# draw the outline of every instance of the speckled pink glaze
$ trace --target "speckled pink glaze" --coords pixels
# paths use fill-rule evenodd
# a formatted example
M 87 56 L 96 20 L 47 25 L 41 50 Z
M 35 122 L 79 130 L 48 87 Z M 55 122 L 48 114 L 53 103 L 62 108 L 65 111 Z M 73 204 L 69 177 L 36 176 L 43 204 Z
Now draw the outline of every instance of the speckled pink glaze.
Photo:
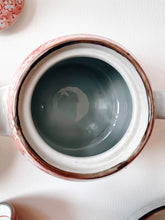
M 20 16 L 24 7 L 24 4 L 25 0 L 0 0 L 0 31 L 5 29 L 9 27 L 17 21 L 17 20 Z
M 67 42 L 68 37 L 62 37 L 60 38 L 51 40 L 40 46 L 31 53 L 22 63 L 19 67 L 14 76 L 13 82 L 11 86 L 9 87 L 8 106 L 8 116 L 11 134 L 12 137 L 16 145 L 21 153 L 36 166 L 41 170 L 49 174 L 55 174 L 51 170 L 47 169 L 40 164 L 38 160 L 33 158 L 25 147 L 26 143 L 24 142 L 26 141 L 21 138 L 21 132 L 19 128 L 18 127 L 18 122 L 16 116 L 16 110 L 15 108 L 17 100 L 16 99 L 19 88 L 22 80 L 25 76 L 26 75 L 26 71 L 29 69 L 33 62 L 34 62 L 43 54 L 48 50 L 61 42 L 66 40 Z
M 8 102 L 8 116 L 11 134 L 14 141 L 21 153 L 39 168 L 47 173 L 69 179 L 91 179 L 106 176 L 115 172 L 126 166 L 129 163 L 138 155 L 145 145 L 151 134 L 154 122 L 154 105 L 152 91 L 150 85 L 146 76 L 142 68 L 133 57 L 133 56 L 121 47 L 116 43 L 108 39 L 99 36 L 89 35 L 74 35 L 70 36 L 66 36 L 55 39 L 47 42 L 39 47 L 30 54 L 23 62 L 20 66 L 16 73 L 14 77 L 13 83 L 11 85 L 9 89 Z M 148 126 L 146 131 L 136 152 L 132 155 L 131 155 L 129 159 L 118 165 L 107 170 L 93 174 L 85 174 L 73 173 L 64 171 L 52 166 L 39 157 L 29 145 L 23 135 L 20 127 L 17 112 L 17 102 L 19 94 L 19 90 L 24 79 L 28 71 L 34 63 L 38 59 L 44 54 L 53 48 L 64 45 L 77 43 L 78 42 L 94 43 L 105 46 L 111 48 L 115 50 L 127 58 L 135 67 L 142 79 L 146 88 L 148 96 L 148 102 L 150 106 L 151 116 L 148 122 Z

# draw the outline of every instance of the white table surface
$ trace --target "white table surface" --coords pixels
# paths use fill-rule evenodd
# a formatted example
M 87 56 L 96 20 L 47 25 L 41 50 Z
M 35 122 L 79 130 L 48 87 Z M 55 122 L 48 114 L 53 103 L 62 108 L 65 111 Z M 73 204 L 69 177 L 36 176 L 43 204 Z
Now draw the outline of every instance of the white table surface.
M 129 165 L 119 172 L 108 177 L 96 180 L 79 182 L 72 182 L 57 178 L 44 173 L 27 161 L 19 152 L 9 137 L 0 137 L 0 201 L 12 200 L 21 219 L 22 220 L 126 220 L 129 216 L 140 208 L 155 200 L 161 199 L 165 198 L 165 121 L 161 120 L 156 120 L 152 135 L 147 145 L 138 157 Z M 165 89 L 165 0 L 54 0 L 26 0 L 24 11 L 19 21 L 9 29 L 0 33 L 0 85 L 9 84 L 14 73 L 22 61 L 31 51 L 44 42 L 62 35 L 78 33 L 86 33 L 102 35 L 110 38 L 120 43 L 131 51 L 136 56 L 147 75 L 151 83 L 153 89 Z

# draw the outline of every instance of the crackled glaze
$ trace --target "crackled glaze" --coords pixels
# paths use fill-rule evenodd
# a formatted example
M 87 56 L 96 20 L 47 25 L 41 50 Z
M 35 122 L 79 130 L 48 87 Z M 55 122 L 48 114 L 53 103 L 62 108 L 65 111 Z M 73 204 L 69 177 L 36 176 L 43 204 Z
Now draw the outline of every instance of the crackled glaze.
M 14 23 L 15 23 L 20 16 L 24 6 L 24 0 L 0 0 L 0 31 L 5 29 L 9 27 Z

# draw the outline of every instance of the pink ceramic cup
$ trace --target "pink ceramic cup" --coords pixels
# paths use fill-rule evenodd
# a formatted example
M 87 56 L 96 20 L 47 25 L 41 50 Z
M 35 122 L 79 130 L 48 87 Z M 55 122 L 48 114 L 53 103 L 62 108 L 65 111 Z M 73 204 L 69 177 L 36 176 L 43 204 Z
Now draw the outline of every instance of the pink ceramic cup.
M 73 179 L 88 179 L 97 178 L 109 175 L 119 170 L 124 167 L 129 163 L 138 155 L 145 145 L 151 134 L 155 118 L 165 118 L 165 93 L 160 91 L 158 92 L 153 92 L 146 75 L 140 65 L 131 54 L 116 43 L 103 37 L 90 35 L 74 35 L 57 38 L 42 45 L 30 54 L 22 63 L 14 76 L 12 84 L 6 87 L 1 88 L 0 92 L 1 102 L 1 110 L 0 114 L 1 120 L 0 130 L 1 134 L 11 135 L 16 145 L 23 155 L 31 161 L 42 170 L 50 174 Z
M 16 22 L 19 18 L 23 10 L 24 6 L 25 0 L 0 0 L 0 31 L 4 30 L 8 28 Z

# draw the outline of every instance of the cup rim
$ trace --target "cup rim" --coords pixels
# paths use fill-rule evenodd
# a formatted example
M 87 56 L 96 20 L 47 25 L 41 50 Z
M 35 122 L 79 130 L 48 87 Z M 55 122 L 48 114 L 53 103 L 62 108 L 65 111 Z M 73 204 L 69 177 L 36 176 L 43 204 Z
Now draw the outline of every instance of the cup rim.
M 41 169 L 51 174 L 61 176 L 65 178 L 82 179 L 93 179 L 109 175 L 120 170 L 132 161 L 141 151 L 145 145 L 151 134 L 153 128 L 154 120 L 154 104 L 152 90 L 146 75 L 141 67 L 132 55 L 126 50 L 122 47 L 110 40 L 103 37 L 92 35 L 71 35 L 52 40 L 42 45 L 34 51 L 31 54 L 23 63 L 20 67 L 17 73 L 14 81 L 9 90 L 8 102 L 9 110 L 9 122 L 12 136 L 16 144 L 20 151 Z M 22 84 L 28 73 L 36 63 L 51 52 L 60 48 L 67 45 L 77 44 L 75 43 L 91 43 L 99 45 L 115 50 L 131 62 L 140 76 L 145 87 L 147 95 L 150 115 L 148 119 L 148 123 L 146 131 L 142 139 L 138 148 L 134 154 L 130 155 L 129 159 L 115 166 L 100 172 L 92 173 L 89 174 L 75 173 L 62 170 L 51 165 L 44 160 L 34 151 L 25 138 L 21 129 L 18 114 L 18 101 L 20 89 Z

